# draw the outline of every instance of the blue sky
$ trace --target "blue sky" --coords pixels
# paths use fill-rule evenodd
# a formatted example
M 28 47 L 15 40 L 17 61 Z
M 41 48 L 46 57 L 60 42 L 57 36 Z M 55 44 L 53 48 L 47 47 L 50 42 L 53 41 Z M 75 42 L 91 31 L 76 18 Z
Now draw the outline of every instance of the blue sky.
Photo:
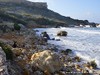
M 76 19 L 86 20 L 86 19 L 90 21 L 91 22 L 95 22 L 100 23 L 100 0 L 31 0 L 29 1 L 38 2 L 47 2 L 48 6 L 48 8 L 64 16 L 69 16 Z

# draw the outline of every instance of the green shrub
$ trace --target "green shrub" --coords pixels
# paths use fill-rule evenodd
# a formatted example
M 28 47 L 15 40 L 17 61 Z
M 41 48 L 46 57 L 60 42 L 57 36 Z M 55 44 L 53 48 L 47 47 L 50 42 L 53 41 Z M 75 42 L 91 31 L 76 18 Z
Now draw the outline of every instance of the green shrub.
M 6 55 L 6 59 L 9 60 L 13 60 L 13 54 L 10 47 L 7 45 L 1 42 L 0 41 L 0 46 L 1 46 Z
M 20 30 L 21 28 L 16 22 L 14 25 L 14 29 L 16 30 Z

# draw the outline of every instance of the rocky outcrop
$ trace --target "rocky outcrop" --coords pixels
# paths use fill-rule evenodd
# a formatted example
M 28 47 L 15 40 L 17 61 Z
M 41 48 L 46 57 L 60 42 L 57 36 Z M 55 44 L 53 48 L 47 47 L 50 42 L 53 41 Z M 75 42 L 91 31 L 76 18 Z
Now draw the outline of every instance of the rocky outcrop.
M 27 0 L 0 0 L 0 14 L 1 19 L 9 21 L 21 23 L 25 25 L 28 25 L 26 24 L 30 21 L 32 21 L 37 22 L 35 23 L 41 27 L 46 27 L 50 26 L 50 27 L 54 26 L 52 27 L 58 26 L 56 27 L 61 26 L 68 26 L 75 25 L 73 26 L 77 25 L 79 26 L 80 24 L 84 25 L 91 24 L 86 20 L 82 20 L 74 19 L 70 17 L 66 17 L 59 14 L 49 9 L 48 10 L 48 6 L 47 3 L 43 2 L 31 2 Z M 94 23 L 93 26 L 94 27 L 95 27 Z M 1 13 L 2 10 L 3 13 Z M 42 19 L 43 21 L 40 20 Z
M 0 2 L 25 2 L 27 0 L 0 0 Z
M 57 36 L 67 36 L 68 33 L 65 31 L 59 31 L 57 34 Z
M 43 8 L 47 8 L 47 3 L 45 2 L 32 2 L 25 0 L 0 0 L 0 3 L 3 4 L 9 3 L 9 4 L 13 3 L 20 4 L 26 4 L 27 6 L 34 7 Z
M 48 32 L 42 32 L 42 36 L 47 39 L 50 40 L 50 38 L 48 34 L 46 33 Z
M 48 7 L 46 2 L 27 2 L 28 5 L 34 7 L 43 8 L 47 8 Z
M 60 70 L 62 67 L 62 63 L 59 57 L 59 55 L 49 50 L 44 50 L 44 51 L 33 54 L 31 58 L 32 64 L 35 65 L 40 69 L 45 72 L 45 71 L 51 73 L 53 73 Z
M 0 75 L 9 75 L 8 72 L 6 62 L 6 56 L 1 47 L 0 48 Z

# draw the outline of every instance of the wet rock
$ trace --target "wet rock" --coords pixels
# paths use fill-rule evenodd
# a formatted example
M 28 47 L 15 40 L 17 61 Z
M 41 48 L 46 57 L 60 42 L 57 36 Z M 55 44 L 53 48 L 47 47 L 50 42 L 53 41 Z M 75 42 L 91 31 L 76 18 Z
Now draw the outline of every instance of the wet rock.
M 55 40 L 55 38 L 50 39 L 53 40 Z
M 48 32 L 42 32 L 43 37 L 48 38 L 46 39 L 50 40 L 50 38 L 48 34 L 46 33 Z
M 55 39 L 56 41 L 60 41 L 60 39 Z
M 68 33 L 65 31 L 59 31 L 57 34 L 57 36 L 67 36 Z
M 81 61 L 81 58 L 79 56 L 75 56 L 73 59 L 74 61 L 79 62 Z
M 95 61 L 91 61 L 90 64 L 92 68 L 93 66 L 93 69 L 96 69 L 97 67 L 97 65 Z
M 72 50 L 70 49 L 65 49 L 67 50 L 63 50 L 60 52 L 66 55 L 69 55 L 67 54 L 72 53 Z
M 59 55 L 49 50 L 47 50 L 33 54 L 31 58 L 32 64 L 37 66 L 39 68 L 44 71 L 46 70 L 51 73 L 56 72 L 54 71 L 59 71 L 62 67 L 62 63 L 59 57 Z
M 90 69 L 96 69 L 97 67 L 97 65 L 95 61 L 91 61 L 91 62 L 86 63 L 88 64 L 84 64 L 84 66 Z

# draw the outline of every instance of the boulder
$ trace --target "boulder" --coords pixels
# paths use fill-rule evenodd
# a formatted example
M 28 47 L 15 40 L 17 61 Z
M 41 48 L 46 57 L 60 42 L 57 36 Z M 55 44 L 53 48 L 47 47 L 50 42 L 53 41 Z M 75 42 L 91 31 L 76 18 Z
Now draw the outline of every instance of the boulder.
M 67 36 L 68 33 L 65 31 L 59 31 L 57 34 L 57 36 Z
M 0 46 L 0 75 L 9 75 L 8 72 L 6 62 L 6 55 Z
M 62 63 L 59 57 L 59 55 L 54 52 L 53 52 L 49 50 L 47 50 L 33 54 L 31 58 L 32 64 L 32 65 L 36 65 L 37 67 L 43 71 L 48 71 L 49 73 L 53 73 L 60 70 L 62 67 Z
M 48 34 L 46 33 L 48 32 L 42 32 L 42 35 L 43 37 L 48 39 L 49 41 L 50 39 L 50 38 Z

